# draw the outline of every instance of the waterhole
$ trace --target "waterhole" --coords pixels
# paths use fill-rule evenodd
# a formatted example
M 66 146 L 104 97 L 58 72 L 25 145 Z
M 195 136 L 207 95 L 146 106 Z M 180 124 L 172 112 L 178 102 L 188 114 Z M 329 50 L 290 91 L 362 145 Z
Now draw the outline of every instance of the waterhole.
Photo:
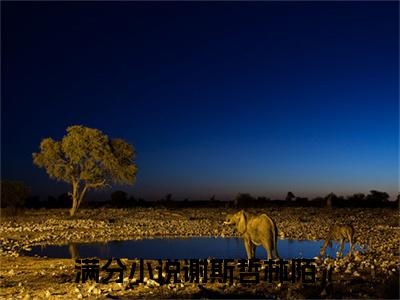
M 239 259 L 246 258 L 246 253 L 243 241 L 239 238 L 227 238 L 198 237 L 194 238 L 157 238 L 136 240 L 112 241 L 101 243 L 71 243 L 66 245 L 56 246 L 35 246 L 26 254 L 30 256 L 45 256 L 51 258 L 80 258 L 95 257 L 102 259 L 107 259 L 112 257 L 127 258 L 131 259 L 135 258 L 152 259 L 170 259 L 211 258 L 223 259 L 228 258 Z M 285 239 L 283 240 L 278 240 L 278 253 L 281 258 L 289 259 L 296 258 L 313 258 L 318 255 L 323 243 L 323 240 L 293 240 Z M 326 248 L 326 254 L 333 258 L 337 257 L 335 252 L 339 251 L 339 243 L 333 242 L 331 247 Z M 263 247 L 259 246 L 256 250 L 256 257 L 260 259 L 266 259 L 266 253 Z M 343 256 L 347 254 L 349 250 L 349 244 L 345 243 L 343 252 Z M 355 250 L 360 250 L 360 246 L 355 245 Z

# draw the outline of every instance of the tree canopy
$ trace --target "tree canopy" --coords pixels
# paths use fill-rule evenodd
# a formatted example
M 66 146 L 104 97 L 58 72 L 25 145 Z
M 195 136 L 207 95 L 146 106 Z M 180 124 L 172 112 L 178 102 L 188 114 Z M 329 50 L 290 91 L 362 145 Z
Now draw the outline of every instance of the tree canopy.
M 49 176 L 54 179 L 72 184 L 72 193 L 73 205 L 70 212 L 72 217 L 81 203 L 86 192 L 90 189 L 98 189 L 108 186 L 113 183 L 126 184 L 130 185 L 134 183 L 136 178 L 137 168 L 134 162 L 135 156 L 134 147 L 128 143 L 121 139 L 110 139 L 99 130 L 78 125 L 67 127 L 67 135 L 64 136 L 61 141 L 56 141 L 51 138 L 47 138 L 43 139 L 40 145 L 40 152 L 33 154 L 33 160 L 34 164 L 41 168 L 44 168 Z

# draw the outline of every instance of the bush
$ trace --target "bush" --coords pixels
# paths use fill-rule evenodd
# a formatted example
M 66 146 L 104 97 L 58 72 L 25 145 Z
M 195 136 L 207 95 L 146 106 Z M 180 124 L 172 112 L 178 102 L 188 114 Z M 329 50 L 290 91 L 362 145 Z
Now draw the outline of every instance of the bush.
M 28 187 L 22 182 L 16 181 L 1 181 L 1 208 L 7 208 L 7 212 L 15 213 L 17 209 L 19 209 L 23 207 L 25 203 L 27 196 L 28 198 L 29 191 Z

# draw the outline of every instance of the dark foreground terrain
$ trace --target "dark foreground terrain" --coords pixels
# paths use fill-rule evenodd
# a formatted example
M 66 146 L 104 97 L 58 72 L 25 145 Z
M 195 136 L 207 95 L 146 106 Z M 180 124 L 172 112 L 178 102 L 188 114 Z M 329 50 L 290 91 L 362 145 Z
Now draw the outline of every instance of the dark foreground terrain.
M 12 299 L 71 298 L 161 298 L 309 298 L 376 298 L 395 299 L 399 298 L 399 279 L 400 261 L 399 254 L 400 238 L 399 213 L 397 209 L 337 209 L 329 210 L 314 208 L 280 208 L 249 210 L 254 213 L 267 213 L 276 220 L 280 238 L 317 240 L 325 238 L 329 225 L 335 222 L 350 222 L 355 227 L 357 244 L 367 245 L 367 251 L 340 259 L 324 259 L 317 262 L 317 283 L 309 285 L 289 282 L 281 283 L 240 284 L 236 281 L 232 286 L 222 283 L 191 284 L 193 283 L 159 285 L 154 281 L 145 279 L 145 284 L 133 285 L 126 274 L 123 283 L 112 282 L 105 284 L 89 281 L 82 284 L 75 283 L 75 261 L 71 259 L 53 259 L 23 256 L 24 251 L 28 251 L 33 245 L 48 245 L 65 244 L 69 242 L 82 242 L 139 239 L 148 237 L 235 236 L 233 228 L 221 225 L 227 214 L 237 210 L 211 209 L 181 209 L 171 210 L 159 208 L 139 208 L 135 209 L 111 209 L 81 210 L 75 218 L 69 218 L 67 210 L 36 210 L 26 211 L 15 217 L 1 216 L 0 275 L 0 297 Z M 332 268 L 332 280 L 328 283 L 321 281 L 322 270 Z

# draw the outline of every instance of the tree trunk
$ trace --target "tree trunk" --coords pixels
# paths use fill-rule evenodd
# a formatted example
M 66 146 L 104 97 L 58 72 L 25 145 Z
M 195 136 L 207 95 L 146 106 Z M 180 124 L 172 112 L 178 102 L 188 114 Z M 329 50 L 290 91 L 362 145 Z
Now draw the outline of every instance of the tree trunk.
M 73 217 L 78 209 L 82 201 L 85 194 L 88 189 L 88 187 L 86 184 L 83 188 L 79 193 L 79 185 L 75 183 L 73 183 L 73 191 L 72 196 L 73 204 L 71 209 L 70 210 L 70 216 Z
M 75 214 L 78 208 L 78 200 L 73 194 L 73 200 L 72 198 L 73 202 L 72 207 L 70 210 L 70 215 L 72 218 Z
M 77 182 L 73 182 L 73 186 L 72 199 L 73 203 L 72 204 L 72 208 L 70 210 L 70 215 L 72 218 L 75 214 L 77 210 L 79 205 L 78 199 L 78 189 L 79 187 Z
M 77 209 L 78 209 L 81 203 L 86 192 L 88 188 L 88 187 L 86 184 L 80 193 L 79 198 L 78 196 Z
M 72 198 L 73 202 L 72 207 L 70 210 L 70 216 L 73 217 L 78 209 L 83 199 L 85 194 L 89 189 L 94 188 L 103 187 L 107 185 L 105 184 L 106 180 L 96 183 L 90 183 L 92 184 L 87 183 L 86 182 L 80 192 L 79 181 L 73 180 L 72 179 L 73 190 L 72 194 Z
M 76 244 L 72 243 L 70 244 L 69 245 L 69 252 L 72 259 L 75 259 L 79 257 L 79 255 Z

